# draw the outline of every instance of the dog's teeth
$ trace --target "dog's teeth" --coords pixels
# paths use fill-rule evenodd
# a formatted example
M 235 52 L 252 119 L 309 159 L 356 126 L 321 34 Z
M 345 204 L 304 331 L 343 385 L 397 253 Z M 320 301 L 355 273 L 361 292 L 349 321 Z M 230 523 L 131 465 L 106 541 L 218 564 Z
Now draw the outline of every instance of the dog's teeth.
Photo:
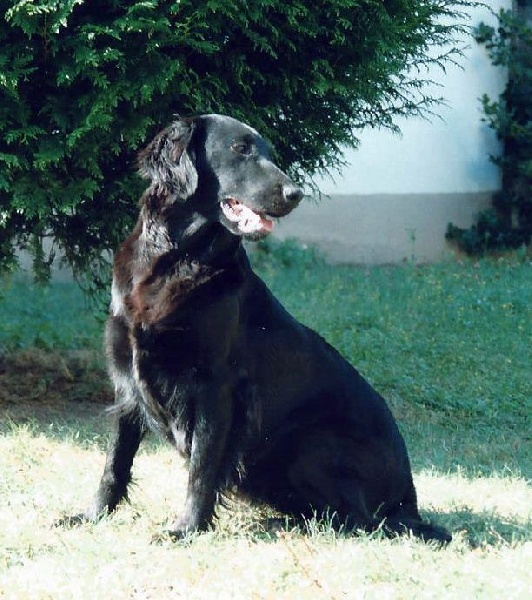
M 243 233 L 251 233 L 255 231 L 260 228 L 260 216 L 249 209 L 244 212 L 246 213 L 238 225 Z
M 240 219 L 240 214 L 235 209 L 232 203 L 228 202 L 225 202 L 221 204 L 222 211 L 228 220 L 232 222 L 238 222 Z

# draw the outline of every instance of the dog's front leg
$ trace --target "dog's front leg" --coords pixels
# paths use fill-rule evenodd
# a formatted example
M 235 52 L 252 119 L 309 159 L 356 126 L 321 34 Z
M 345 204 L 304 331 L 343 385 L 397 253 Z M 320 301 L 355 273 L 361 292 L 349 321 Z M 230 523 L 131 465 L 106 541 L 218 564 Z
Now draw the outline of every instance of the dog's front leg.
M 95 522 L 113 510 L 122 499 L 127 498 L 127 488 L 131 478 L 131 468 L 135 454 L 145 433 L 145 429 L 141 420 L 136 413 L 132 412 L 117 416 L 112 437 L 108 449 L 104 471 L 96 494 L 92 504 L 85 512 L 59 519 L 55 524 L 59 526 L 74 526 L 89 521 Z
M 108 449 L 104 471 L 100 481 L 99 487 L 92 505 L 85 513 L 86 518 L 93 521 L 97 520 L 103 515 L 114 510 L 119 502 L 127 496 L 127 488 L 131 478 L 131 469 L 134 457 L 145 433 L 145 428 L 137 414 L 133 412 L 117 416 L 112 437 Z
M 200 397 L 195 405 L 195 418 L 190 455 L 187 491 L 184 510 L 179 518 L 174 522 L 169 531 L 170 536 L 180 539 L 190 533 L 208 529 L 214 517 L 217 494 L 222 483 L 222 471 L 225 466 L 224 462 L 228 432 L 232 416 L 230 391 L 226 389 L 222 390 L 218 389 L 218 393 L 205 394 Z

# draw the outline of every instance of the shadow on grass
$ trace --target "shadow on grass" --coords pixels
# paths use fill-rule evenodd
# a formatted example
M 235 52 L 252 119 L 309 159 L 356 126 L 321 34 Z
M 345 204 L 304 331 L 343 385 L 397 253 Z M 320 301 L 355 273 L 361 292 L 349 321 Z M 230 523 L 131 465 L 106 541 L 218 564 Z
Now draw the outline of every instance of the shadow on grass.
M 0 434 L 18 426 L 25 426 L 38 433 L 58 439 L 73 440 L 83 445 L 91 443 L 105 435 L 109 427 L 108 419 L 105 414 L 106 408 L 112 404 L 113 396 L 100 352 L 90 351 L 53 352 L 35 348 L 18 352 L 0 355 L 0 411 L 2 415 L 0 422 Z
M 458 510 L 446 512 L 443 519 L 446 526 L 455 536 L 461 534 L 472 549 L 483 548 L 488 546 L 497 547 L 506 545 L 511 546 L 531 541 L 532 537 L 530 527 L 514 518 L 500 516 L 490 511 L 476 512 L 466 507 Z M 442 513 L 438 513 L 441 519 Z
M 337 540 L 359 540 L 363 541 L 389 539 L 381 529 L 371 533 L 335 530 L 329 520 L 312 519 L 305 522 L 286 516 L 276 515 L 267 507 L 251 507 L 247 505 L 245 518 L 236 518 L 237 524 L 233 521 L 229 527 L 222 522 L 221 527 L 216 533 L 222 537 L 244 537 L 255 542 L 274 542 L 288 538 L 310 538 L 333 542 Z M 527 526 L 515 519 L 504 518 L 489 511 L 478 512 L 468 509 L 462 509 L 457 511 L 423 512 L 424 520 L 447 528 L 455 540 L 459 540 L 471 549 L 507 546 L 511 547 L 531 541 L 531 534 Z M 429 544 L 441 549 L 447 546 L 431 543 Z M 400 543 L 404 538 L 398 535 L 395 539 Z M 237 506 L 233 514 L 241 514 Z
M 228 502 L 222 511 L 215 527 L 216 534 L 222 537 L 245 537 L 255 541 L 274 541 L 288 537 L 319 539 L 332 542 L 339 539 L 346 540 L 368 540 L 389 539 L 381 529 L 373 532 L 356 532 L 335 528 L 332 519 L 326 517 L 301 520 L 280 513 L 266 505 L 255 505 L 248 500 L 236 497 Z M 424 521 L 447 529 L 459 544 L 471 549 L 520 545 L 530 540 L 532 536 L 525 519 L 504 516 L 490 510 L 476 511 L 468 507 L 461 507 L 457 509 L 441 510 L 436 511 L 422 510 L 421 514 Z M 400 543 L 404 540 L 403 536 L 391 536 Z M 439 548 L 447 547 L 432 543 L 428 543 Z

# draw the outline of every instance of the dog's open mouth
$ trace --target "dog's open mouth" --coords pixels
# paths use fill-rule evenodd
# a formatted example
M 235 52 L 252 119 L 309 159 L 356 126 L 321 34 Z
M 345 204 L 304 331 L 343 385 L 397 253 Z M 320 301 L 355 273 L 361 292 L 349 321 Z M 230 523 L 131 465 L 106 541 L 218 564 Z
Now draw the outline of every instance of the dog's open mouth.
M 236 224 L 239 231 L 244 235 L 257 234 L 266 234 L 271 232 L 274 226 L 274 221 L 270 218 L 256 212 L 241 202 L 229 196 L 220 203 L 221 209 L 226 218 L 231 222 Z

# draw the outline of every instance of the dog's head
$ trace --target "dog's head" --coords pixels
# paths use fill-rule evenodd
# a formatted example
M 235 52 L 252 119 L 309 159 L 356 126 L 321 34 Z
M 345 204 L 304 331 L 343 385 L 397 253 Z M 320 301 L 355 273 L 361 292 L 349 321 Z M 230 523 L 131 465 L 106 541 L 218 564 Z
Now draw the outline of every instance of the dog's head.
M 269 234 L 274 225 L 274 219 L 284 216 L 296 207 L 304 193 L 271 160 L 267 143 L 254 129 L 230 117 L 218 115 L 204 115 L 193 119 L 180 119 L 158 134 L 148 147 L 139 154 L 139 170 L 142 176 L 151 180 L 151 186 L 159 197 L 164 196 L 166 204 L 193 202 L 195 208 L 210 220 L 217 220 L 234 234 L 257 240 Z

